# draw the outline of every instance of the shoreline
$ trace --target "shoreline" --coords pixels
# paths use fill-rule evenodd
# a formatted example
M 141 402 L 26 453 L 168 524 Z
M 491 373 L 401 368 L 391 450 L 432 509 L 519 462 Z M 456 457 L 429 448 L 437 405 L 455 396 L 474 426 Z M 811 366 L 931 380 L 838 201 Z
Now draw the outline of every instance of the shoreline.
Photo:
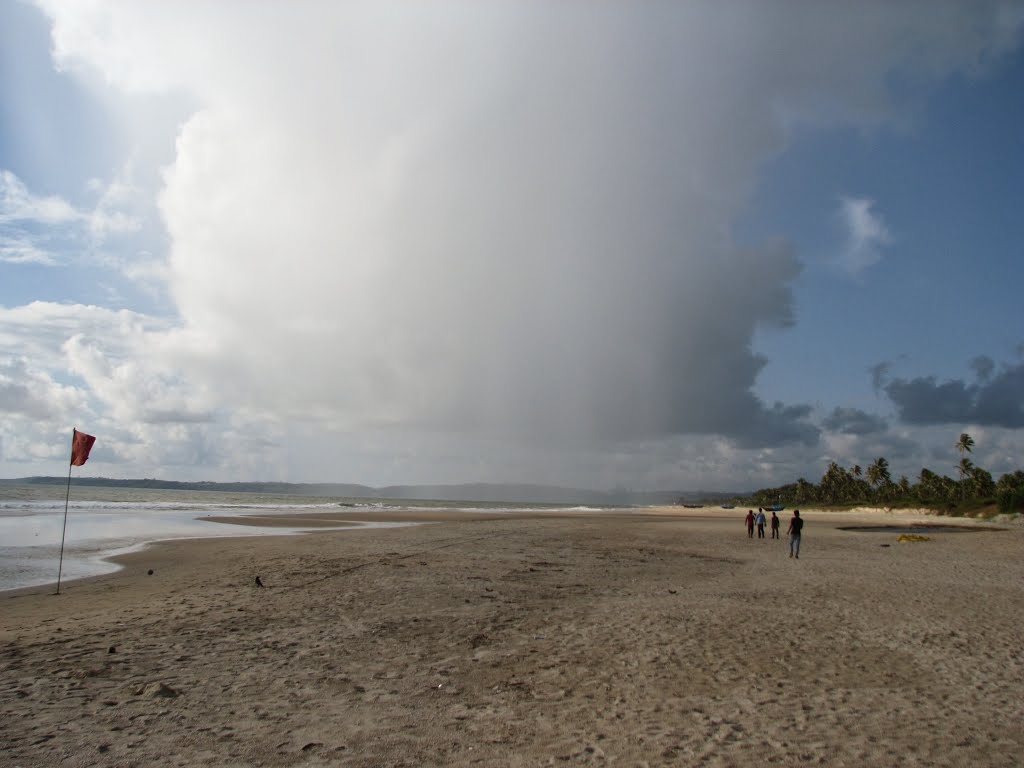
M 583 512 L 510 511 L 492 512 L 485 510 L 466 511 L 454 509 L 387 510 L 357 511 L 347 508 L 320 512 L 305 510 L 300 515 L 294 512 L 236 514 L 229 516 L 208 514 L 194 517 L 195 521 L 237 526 L 239 530 L 234 534 L 163 536 L 149 540 L 142 538 L 133 544 L 112 546 L 109 550 L 97 549 L 87 559 L 111 563 L 114 568 L 83 576 L 65 577 L 61 582 L 63 590 L 75 583 L 113 577 L 122 571 L 133 555 L 166 545 L 184 544 L 212 539 L 223 540 L 284 536 L 302 536 L 320 534 L 333 530 L 341 532 L 379 527 L 386 528 L 432 523 L 497 519 L 526 519 L 534 517 L 549 517 L 555 514 L 587 514 Z M 0 589 L 0 598 L 25 594 L 44 593 L 56 588 L 56 579 L 28 586 Z M 247 533 L 246 528 L 264 528 L 261 533 Z M 280 534 L 267 533 L 265 529 L 280 529 Z

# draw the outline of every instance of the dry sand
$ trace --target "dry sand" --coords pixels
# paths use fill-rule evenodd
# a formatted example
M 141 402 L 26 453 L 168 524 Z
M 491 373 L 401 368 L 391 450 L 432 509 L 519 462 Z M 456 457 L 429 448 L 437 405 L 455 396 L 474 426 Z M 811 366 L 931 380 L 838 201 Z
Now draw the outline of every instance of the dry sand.
M 664 514 L 462 519 L 406 528 L 319 532 L 306 536 L 165 543 L 125 558 L 122 572 L 53 589 L 0 594 L 0 763 L 4 766 L 522 766 L 580 764 L 635 766 L 1019 766 L 1024 758 L 1024 529 L 936 535 L 926 542 L 898 545 L 896 535 L 838 531 L 843 517 L 809 514 L 801 560 L 787 558 L 785 541 L 747 539 L 740 509 L 727 517 L 666 510 Z

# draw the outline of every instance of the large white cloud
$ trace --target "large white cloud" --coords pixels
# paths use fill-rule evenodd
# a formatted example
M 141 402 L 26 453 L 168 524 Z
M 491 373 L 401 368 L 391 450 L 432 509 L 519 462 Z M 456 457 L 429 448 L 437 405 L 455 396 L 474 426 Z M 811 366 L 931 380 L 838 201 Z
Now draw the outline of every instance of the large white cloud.
M 890 85 L 976 68 L 1017 40 L 1020 6 L 983 3 L 728 3 L 373 3 L 149 4 L 44 0 L 61 66 L 96 70 L 114 87 L 139 92 L 188 92 L 199 107 L 180 129 L 174 162 L 166 168 L 160 204 L 171 241 L 168 276 L 182 325 L 159 340 L 166 372 L 156 380 L 137 362 L 108 363 L 102 342 L 69 348 L 77 372 L 128 419 L 147 412 L 134 399 L 186 425 L 220 408 L 239 409 L 253 418 L 314 421 L 330 428 L 397 427 L 520 438 L 531 444 L 580 439 L 661 439 L 680 434 L 722 435 L 745 447 L 817 439 L 805 407 L 762 404 L 752 392 L 762 362 L 751 347 L 755 328 L 792 322 L 790 283 L 800 266 L 786 243 L 736 244 L 730 228 L 754 187 L 762 162 L 783 148 L 789 128 L 798 122 L 878 122 L 902 116 Z M 169 379 L 200 394 L 167 390 Z

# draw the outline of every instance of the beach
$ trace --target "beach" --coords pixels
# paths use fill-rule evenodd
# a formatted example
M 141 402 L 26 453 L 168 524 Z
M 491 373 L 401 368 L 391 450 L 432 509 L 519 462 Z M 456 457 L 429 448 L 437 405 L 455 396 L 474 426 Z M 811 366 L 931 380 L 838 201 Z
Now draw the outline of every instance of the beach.
M 394 513 L 409 527 L 323 530 L 308 535 L 163 542 L 120 557 L 122 571 L 63 585 L 0 594 L 0 766 L 528 766 L 576 764 L 635 766 L 1017 766 L 1024 751 L 1024 653 L 1020 623 L 1024 608 L 1024 528 L 931 534 L 926 541 L 900 543 L 897 533 L 839 530 L 857 524 L 951 523 L 951 518 L 808 512 L 800 560 L 787 558 L 786 540 L 748 539 L 740 510 L 684 510 L 676 508 L 597 513 L 494 514 Z M 309 514 L 328 522 L 346 515 Z

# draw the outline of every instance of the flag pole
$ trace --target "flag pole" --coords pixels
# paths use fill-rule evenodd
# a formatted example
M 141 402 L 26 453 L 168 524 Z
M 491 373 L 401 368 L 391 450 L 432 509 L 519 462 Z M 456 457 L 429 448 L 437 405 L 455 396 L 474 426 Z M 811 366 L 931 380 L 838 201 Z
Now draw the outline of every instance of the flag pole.
M 55 595 L 60 595 L 60 588 L 62 569 L 62 564 L 64 549 L 70 490 L 71 470 L 73 463 L 74 446 L 76 429 L 73 429 L 72 441 L 71 458 L 69 462 L 65 509 L 63 525 L 58 575 L 56 591 Z

